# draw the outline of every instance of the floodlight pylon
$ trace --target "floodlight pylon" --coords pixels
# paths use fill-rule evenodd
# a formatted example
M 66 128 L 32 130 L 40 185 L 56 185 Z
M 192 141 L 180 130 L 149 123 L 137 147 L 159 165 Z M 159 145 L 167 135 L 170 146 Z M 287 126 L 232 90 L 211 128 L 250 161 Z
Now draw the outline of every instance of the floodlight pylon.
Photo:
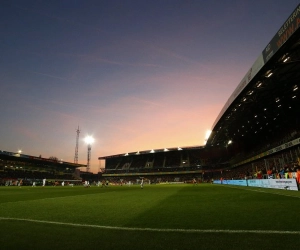
M 78 148 L 79 136 L 80 130 L 79 129 L 79 125 L 76 131 L 77 134 L 76 139 L 75 154 L 74 159 L 74 163 L 77 164 L 78 164 Z

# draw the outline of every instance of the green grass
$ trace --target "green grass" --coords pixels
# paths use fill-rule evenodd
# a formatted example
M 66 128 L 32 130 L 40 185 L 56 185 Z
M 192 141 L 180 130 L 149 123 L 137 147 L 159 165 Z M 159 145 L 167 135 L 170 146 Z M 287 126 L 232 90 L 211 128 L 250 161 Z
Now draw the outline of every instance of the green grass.
M 195 186 L 191 185 L 146 185 L 142 191 L 139 186 L 111 186 L 107 188 L 95 187 L 88 188 L 78 187 L 0 187 L 0 249 L 81 249 L 85 248 L 94 249 L 264 249 L 296 249 L 300 242 L 300 192 L 293 191 L 224 186 L 203 184 Z M 267 231 L 281 231 L 276 234 Z M 202 230 L 213 230 L 208 232 Z

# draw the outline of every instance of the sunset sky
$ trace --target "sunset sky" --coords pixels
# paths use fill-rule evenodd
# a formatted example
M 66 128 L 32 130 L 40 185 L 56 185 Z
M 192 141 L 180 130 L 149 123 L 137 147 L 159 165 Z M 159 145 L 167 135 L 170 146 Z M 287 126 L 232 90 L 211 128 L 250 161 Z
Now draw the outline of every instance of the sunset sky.
M 83 164 L 87 164 L 87 146 L 83 140 L 86 135 L 93 135 L 91 170 L 96 173 L 100 166 L 97 157 L 124 153 L 163 148 L 203 145 L 206 130 L 210 129 L 225 103 L 259 55 L 300 2 L 296 0 L 164 0 L 50 0 L 11 0 L 0 2 L 0 104 L 1 108 L 0 129 L 0 150 L 15 152 L 21 149 L 24 154 L 48 158 L 54 156 L 69 162 L 74 162 L 76 135 L 76 128 L 80 128 L 78 161 Z

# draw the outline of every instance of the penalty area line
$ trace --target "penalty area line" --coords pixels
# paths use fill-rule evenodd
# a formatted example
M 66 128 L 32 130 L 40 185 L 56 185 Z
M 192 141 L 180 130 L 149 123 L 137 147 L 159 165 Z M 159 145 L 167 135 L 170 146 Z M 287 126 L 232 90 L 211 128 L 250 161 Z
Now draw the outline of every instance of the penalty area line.
M 243 234 L 247 233 L 258 234 L 281 234 L 300 235 L 300 231 L 289 231 L 267 230 L 236 230 L 208 229 L 174 229 L 152 228 L 147 228 L 129 227 L 107 226 L 96 225 L 90 224 L 68 223 L 64 222 L 49 221 L 39 220 L 28 219 L 16 218 L 4 217 L 0 217 L 0 220 L 17 221 L 23 221 L 27 222 L 47 224 L 60 225 L 76 227 L 96 228 L 103 229 L 117 230 L 128 231 L 141 231 L 164 232 L 172 232 L 195 233 L 216 233 L 239 234 Z

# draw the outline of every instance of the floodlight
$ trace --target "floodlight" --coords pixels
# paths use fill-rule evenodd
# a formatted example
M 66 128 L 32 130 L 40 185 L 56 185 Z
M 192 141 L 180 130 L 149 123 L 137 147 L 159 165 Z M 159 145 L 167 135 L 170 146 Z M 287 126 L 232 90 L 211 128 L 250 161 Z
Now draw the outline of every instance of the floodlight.
M 84 140 L 86 142 L 84 143 L 91 144 L 94 142 L 94 138 L 91 136 L 86 136 Z
M 288 61 L 290 58 L 291 57 L 286 57 L 283 61 L 284 63 Z
M 211 130 L 207 130 L 205 136 L 206 141 L 209 137 L 212 131 Z
M 262 82 L 257 82 L 256 87 L 259 88 L 262 84 Z
M 265 77 L 269 78 L 270 77 L 274 74 L 273 73 L 271 70 L 268 70 L 265 75 Z

